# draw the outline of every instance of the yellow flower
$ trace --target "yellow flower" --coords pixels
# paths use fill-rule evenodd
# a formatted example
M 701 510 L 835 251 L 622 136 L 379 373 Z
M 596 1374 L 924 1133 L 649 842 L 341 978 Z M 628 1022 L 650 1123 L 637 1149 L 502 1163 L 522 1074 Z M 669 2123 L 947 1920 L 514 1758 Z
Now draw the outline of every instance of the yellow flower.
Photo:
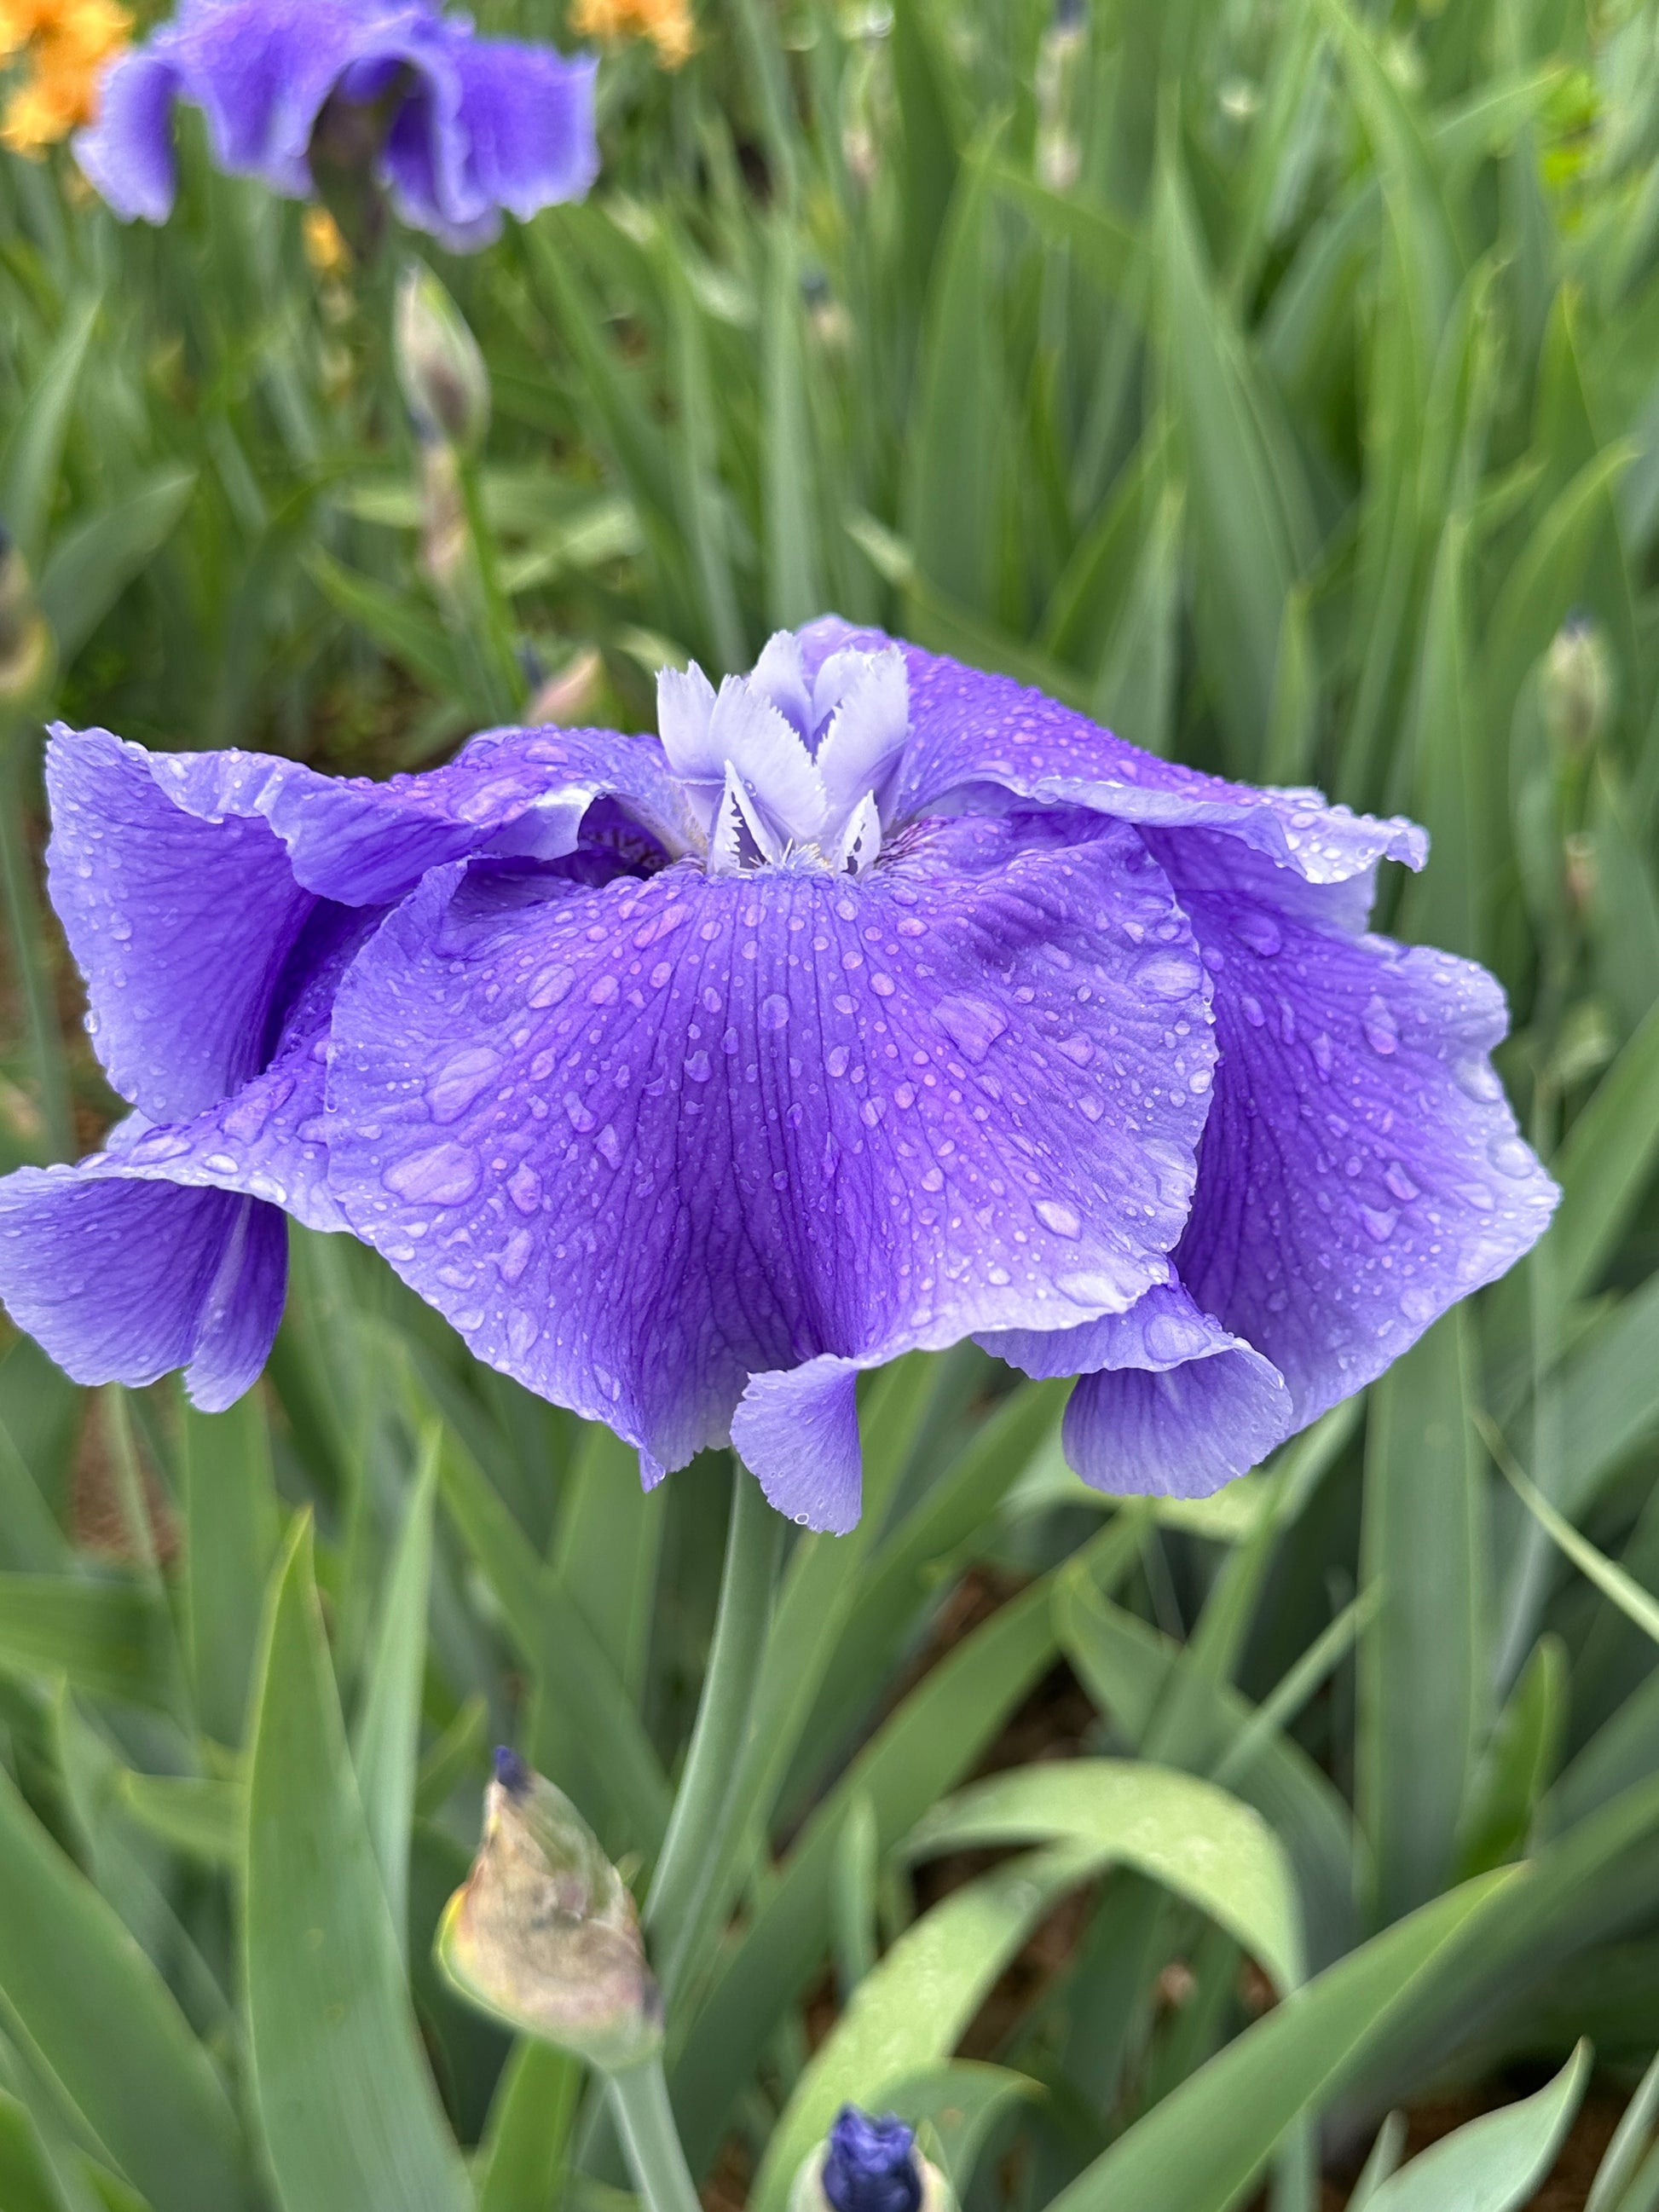
M 576 0 L 570 16 L 571 27 L 580 35 L 611 44 L 629 37 L 647 37 L 655 48 L 659 63 L 669 70 L 679 68 L 696 46 L 695 27 L 687 0 Z
M 11 91 L 0 121 L 0 140 L 14 152 L 35 156 L 95 116 L 100 75 L 110 59 L 128 43 L 131 15 L 114 0 L 0 0 L 0 58 L 23 64 L 21 77 Z
M 350 265 L 349 249 L 332 216 L 320 204 L 307 205 L 302 219 L 302 233 L 305 254 L 313 271 L 325 280 L 341 277 Z

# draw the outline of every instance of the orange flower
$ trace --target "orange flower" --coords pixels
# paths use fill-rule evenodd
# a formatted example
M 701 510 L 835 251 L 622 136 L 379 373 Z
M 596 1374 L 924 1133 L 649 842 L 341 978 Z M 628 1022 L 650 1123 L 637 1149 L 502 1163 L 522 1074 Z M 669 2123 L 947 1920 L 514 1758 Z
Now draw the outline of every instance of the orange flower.
M 631 37 L 647 37 L 655 48 L 659 62 L 668 70 L 678 69 L 690 55 L 696 45 L 694 22 L 686 0 L 576 0 L 570 15 L 571 28 L 580 35 L 610 44 Z
M 131 15 L 114 0 L 0 0 L 0 59 L 22 64 L 23 72 L 7 100 L 0 124 L 0 141 L 15 152 L 35 157 L 96 114 L 99 78 L 109 60 L 128 43 Z

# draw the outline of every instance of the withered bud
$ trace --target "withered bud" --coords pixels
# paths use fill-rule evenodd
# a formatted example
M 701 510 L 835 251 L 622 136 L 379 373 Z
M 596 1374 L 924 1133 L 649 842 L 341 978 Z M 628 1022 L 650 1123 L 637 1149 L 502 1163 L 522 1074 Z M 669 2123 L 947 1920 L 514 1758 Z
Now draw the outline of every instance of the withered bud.
M 1545 717 L 1553 739 L 1565 751 L 1577 756 L 1592 750 L 1605 732 L 1613 704 L 1613 674 L 1608 647 L 1598 626 L 1583 614 L 1570 615 L 1553 639 L 1546 658 L 1542 682 Z
M 44 684 L 52 662 L 52 643 L 50 629 L 40 611 L 26 563 L 3 528 L 0 526 L 0 705 L 15 705 L 28 701 Z
M 489 422 L 490 398 L 487 368 L 477 343 L 447 290 L 423 264 L 412 261 L 405 265 L 399 280 L 395 313 L 395 349 L 398 378 L 417 436 L 426 444 L 447 443 L 465 457 L 480 447 Z
M 462 1995 L 513 2028 L 556 2045 L 606 2071 L 619 2072 L 651 2056 L 662 2043 L 662 2010 L 659 1990 L 647 1965 L 632 1896 L 583 1819 L 564 1795 L 509 1750 L 500 1750 L 486 1796 L 483 1840 L 467 1881 L 446 1907 L 435 1945 L 440 1965 Z

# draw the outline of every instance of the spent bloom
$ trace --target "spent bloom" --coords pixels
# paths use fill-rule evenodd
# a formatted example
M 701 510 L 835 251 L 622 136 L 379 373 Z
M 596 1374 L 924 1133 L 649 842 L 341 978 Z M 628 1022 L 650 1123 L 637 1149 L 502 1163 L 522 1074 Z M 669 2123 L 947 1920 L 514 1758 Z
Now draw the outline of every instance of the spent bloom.
M 0 1297 L 77 1378 L 141 1382 L 181 1366 L 198 1404 L 224 1406 L 258 1374 L 283 1302 L 284 1213 L 373 1244 L 485 1361 L 635 1443 L 647 1482 L 730 1437 L 778 1507 L 812 1528 L 847 1529 L 860 1512 L 856 1376 L 908 1350 L 975 1340 L 1031 1375 L 1079 1377 L 1064 1425 L 1066 1455 L 1085 1480 L 1116 1490 L 1206 1493 L 1378 1373 L 1450 1304 L 1507 1268 L 1544 1231 L 1556 1193 L 1517 1129 L 1488 1056 L 1506 1026 L 1498 987 L 1468 962 L 1367 933 L 1377 863 L 1424 861 L 1421 831 L 1325 805 L 1316 792 L 1252 789 L 1147 756 L 1033 690 L 830 618 L 774 638 L 748 678 L 661 677 L 657 737 L 547 728 L 486 732 L 441 769 L 375 784 L 246 752 L 152 754 L 99 730 L 52 736 L 50 890 L 88 983 L 94 1046 L 132 1112 L 90 1160 L 0 1181 Z
M 165 222 L 176 192 L 172 109 L 181 100 L 203 110 L 215 164 L 296 198 L 312 194 L 319 162 L 346 170 L 370 169 L 404 221 L 461 251 L 485 244 L 498 233 L 503 209 L 520 218 L 585 192 L 597 172 L 591 60 L 569 60 L 546 46 L 478 37 L 465 15 L 443 14 L 428 0 L 184 0 L 176 15 L 108 71 L 97 124 L 76 140 L 76 157 L 93 184 L 120 216 Z
M 36 157 L 93 118 L 98 110 L 100 81 L 111 59 L 126 46 L 131 26 L 131 13 L 111 0 L 0 0 L 0 67 L 15 73 L 0 118 L 0 140 L 13 152 Z

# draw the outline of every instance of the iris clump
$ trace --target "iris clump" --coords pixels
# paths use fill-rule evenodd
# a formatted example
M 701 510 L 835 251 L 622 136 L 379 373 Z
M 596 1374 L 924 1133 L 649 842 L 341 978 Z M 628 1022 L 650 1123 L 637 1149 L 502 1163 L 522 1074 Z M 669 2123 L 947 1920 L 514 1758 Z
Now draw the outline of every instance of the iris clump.
M 325 172 L 370 171 L 404 222 L 463 251 L 495 237 L 503 210 L 521 218 L 586 192 L 597 171 L 592 61 L 568 58 L 543 46 L 477 36 L 468 17 L 442 14 L 429 0 L 185 0 L 177 15 L 108 70 L 96 124 L 75 142 L 80 166 L 118 216 L 164 222 L 176 197 L 172 111 L 180 100 L 203 110 L 215 164 L 226 173 L 258 178 L 280 194 L 308 198 Z
M 52 736 L 51 892 L 88 982 L 94 1043 L 133 1112 L 92 1159 L 0 1182 L 0 1296 L 71 1375 L 141 1383 L 181 1366 L 198 1404 L 225 1406 L 258 1373 L 283 1304 L 284 1215 L 369 1243 L 489 1363 L 637 1445 L 647 1484 L 729 1438 L 781 1510 L 817 1529 L 848 1529 L 860 1510 L 856 1376 L 904 1352 L 974 1339 L 1030 1374 L 1074 1377 L 1064 1447 L 1084 1480 L 1115 1490 L 1206 1494 L 1375 1376 L 1455 1300 L 1502 1273 L 1545 1229 L 1556 1193 L 1519 1133 L 1488 1056 L 1506 1026 L 1501 992 L 1478 967 L 1366 932 L 1379 862 L 1425 860 L 1421 831 L 1326 805 L 1316 792 L 1251 789 L 1146 756 L 1037 692 L 829 618 L 773 641 L 748 678 L 664 674 L 656 737 L 548 728 L 486 732 L 444 769 L 374 784 L 248 753 L 153 755 L 100 730 Z

